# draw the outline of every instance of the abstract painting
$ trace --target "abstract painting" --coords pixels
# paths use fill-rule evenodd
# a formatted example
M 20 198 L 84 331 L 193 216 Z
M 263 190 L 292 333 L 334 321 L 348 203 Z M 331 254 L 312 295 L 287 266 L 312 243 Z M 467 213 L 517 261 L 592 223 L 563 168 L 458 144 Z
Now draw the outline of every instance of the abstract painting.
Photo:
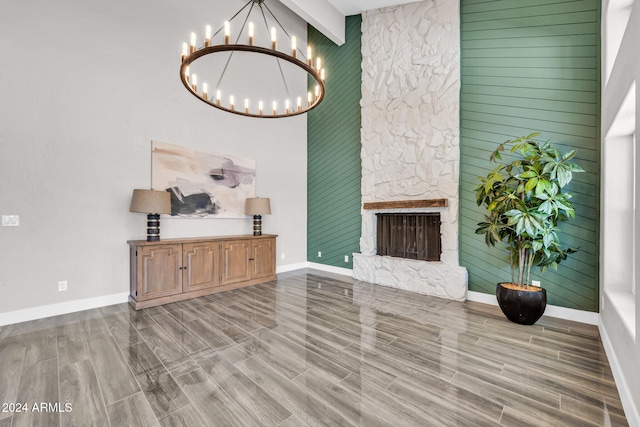
M 171 215 L 192 218 L 245 218 L 245 199 L 255 197 L 255 160 L 241 158 L 229 155 L 199 152 L 188 148 L 156 141 L 152 141 L 152 189 L 157 190 L 164 190 L 171 193 Z

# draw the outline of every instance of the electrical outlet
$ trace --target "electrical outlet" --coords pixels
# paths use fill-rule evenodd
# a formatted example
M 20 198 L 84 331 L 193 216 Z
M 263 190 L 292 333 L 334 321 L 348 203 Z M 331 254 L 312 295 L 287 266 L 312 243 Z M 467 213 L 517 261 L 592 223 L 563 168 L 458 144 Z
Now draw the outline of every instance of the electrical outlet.
M 533 280 L 531 284 L 536 287 L 541 287 L 541 282 L 536 280 Z
M 2 215 L 2 226 L 19 226 L 19 215 Z
M 320 258 L 322 257 L 322 252 L 320 251 L 318 251 L 317 257 Z
M 65 279 L 65 281 L 59 281 L 58 284 L 58 291 L 60 292 L 69 290 L 68 289 L 68 283 Z
M 344 260 L 345 263 L 348 263 L 349 261 L 349 256 L 347 255 L 345 255 Z
M 283 251 L 281 254 L 281 259 L 284 260 L 285 258 L 285 254 Z

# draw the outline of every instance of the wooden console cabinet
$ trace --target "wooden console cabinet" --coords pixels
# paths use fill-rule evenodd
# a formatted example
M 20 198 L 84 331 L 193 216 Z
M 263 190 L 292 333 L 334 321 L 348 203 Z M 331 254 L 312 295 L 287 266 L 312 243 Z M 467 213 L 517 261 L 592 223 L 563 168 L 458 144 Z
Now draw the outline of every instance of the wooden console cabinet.
M 141 240 L 128 241 L 130 248 L 130 293 L 129 302 L 136 310 L 246 286 L 267 282 L 276 279 L 275 261 L 276 257 L 276 235 L 252 236 L 248 235 L 183 239 L 168 239 L 156 242 Z

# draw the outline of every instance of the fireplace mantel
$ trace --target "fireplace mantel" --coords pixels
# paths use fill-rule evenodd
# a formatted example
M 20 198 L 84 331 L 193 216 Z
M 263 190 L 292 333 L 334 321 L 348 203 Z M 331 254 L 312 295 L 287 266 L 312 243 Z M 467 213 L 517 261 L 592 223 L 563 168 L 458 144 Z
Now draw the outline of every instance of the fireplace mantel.
M 363 210 L 369 210 L 394 209 L 432 208 L 448 207 L 448 199 L 426 199 L 424 200 L 409 200 L 399 201 L 377 202 L 369 202 L 363 204 Z

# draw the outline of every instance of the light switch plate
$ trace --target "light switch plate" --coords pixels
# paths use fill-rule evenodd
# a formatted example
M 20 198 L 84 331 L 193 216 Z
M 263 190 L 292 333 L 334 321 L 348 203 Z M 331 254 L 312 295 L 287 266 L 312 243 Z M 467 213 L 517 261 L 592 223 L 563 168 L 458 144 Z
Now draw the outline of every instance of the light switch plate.
M 19 215 L 2 215 L 2 226 L 19 226 Z

